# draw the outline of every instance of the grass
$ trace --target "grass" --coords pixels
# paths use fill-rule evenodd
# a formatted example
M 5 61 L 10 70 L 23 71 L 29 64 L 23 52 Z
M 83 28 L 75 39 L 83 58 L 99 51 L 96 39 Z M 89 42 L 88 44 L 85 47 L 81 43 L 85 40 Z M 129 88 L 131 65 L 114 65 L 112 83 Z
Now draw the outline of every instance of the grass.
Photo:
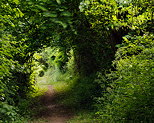
M 75 97 L 74 98 L 72 94 L 70 94 L 71 90 L 72 83 L 59 81 L 57 82 L 53 82 L 51 83 L 53 86 L 56 92 L 59 93 L 60 96 L 58 101 L 60 102 L 58 103 L 61 103 L 71 108 L 74 108 L 73 110 L 75 115 L 74 116 L 72 119 L 67 122 L 68 123 L 102 123 L 98 121 L 95 116 L 95 112 L 93 110 L 85 109 L 80 109 L 80 107 L 76 107 L 76 106 L 74 107 L 75 103 L 76 105 Z
M 102 123 L 98 120 L 97 119 L 95 116 L 95 112 L 92 110 L 90 110 L 86 109 L 88 110 L 83 109 L 85 110 L 81 109 L 82 110 L 78 110 L 75 115 L 74 118 L 73 118 L 66 123 Z
M 74 89 L 77 81 L 75 80 L 78 80 L 78 77 L 72 77 L 70 80 L 69 76 L 70 76 L 69 74 L 65 74 L 63 75 L 57 72 L 53 73 L 56 74 L 53 76 L 53 74 L 51 76 L 51 70 L 47 71 L 43 77 L 37 77 L 38 94 L 36 95 L 39 95 L 46 91 L 47 89 L 47 85 L 52 85 L 57 94 L 58 98 L 57 103 L 63 104 L 64 105 L 68 107 L 68 108 L 72 108 L 74 115 L 74 116 L 70 121 L 69 119 L 68 123 L 100 123 L 97 119 L 96 121 L 95 112 L 93 110 L 89 110 L 88 108 L 83 109 L 83 107 L 81 108 L 79 103 L 78 101 L 79 95 L 78 97 L 78 92 L 73 92 L 75 91 Z M 80 91 L 80 89 L 76 89 L 76 91 Z
M 59 81 L 57 82 L 53 82 L 50 84 L 54 86 L 53 87 L 57 93 L 64 93 L 68 91 L 70 87 L 70 85 L 66 82 Z

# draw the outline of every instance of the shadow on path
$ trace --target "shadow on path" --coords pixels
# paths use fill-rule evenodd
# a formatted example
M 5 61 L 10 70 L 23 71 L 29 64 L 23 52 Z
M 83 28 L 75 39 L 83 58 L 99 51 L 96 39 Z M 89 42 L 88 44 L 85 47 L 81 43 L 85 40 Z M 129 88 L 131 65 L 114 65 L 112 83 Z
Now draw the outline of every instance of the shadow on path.
M 48 91 L 42 96 L 40 100 L 41 102 L 41 107 L 39 111 L 37 116 L 35 117 L 39 120 L 33 123 L 65 123 L 70 119 L 74 116 L 73 115 L 72 110 L 68 108 L 63 105 L 57 103 L 56 100 L 57 96 L 52 86 L 50 85 L 48 85 Z

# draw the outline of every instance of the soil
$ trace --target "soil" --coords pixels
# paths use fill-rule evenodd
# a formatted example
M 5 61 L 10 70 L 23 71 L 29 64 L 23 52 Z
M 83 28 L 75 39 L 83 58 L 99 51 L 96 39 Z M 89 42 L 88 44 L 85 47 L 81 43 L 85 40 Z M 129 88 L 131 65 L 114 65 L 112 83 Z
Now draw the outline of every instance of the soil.
M 73 114 L 71 109 L 61 104 L 57 103 L 57 95 L 52 86 L 50 85 L 48 85 L 48 91 L 42 96 L 40 100 L 41 102 L 41 108 L 38 112 L 37 118 L 38 120 L 34 123 L 65 123 L 74 116 L 73 115 Z

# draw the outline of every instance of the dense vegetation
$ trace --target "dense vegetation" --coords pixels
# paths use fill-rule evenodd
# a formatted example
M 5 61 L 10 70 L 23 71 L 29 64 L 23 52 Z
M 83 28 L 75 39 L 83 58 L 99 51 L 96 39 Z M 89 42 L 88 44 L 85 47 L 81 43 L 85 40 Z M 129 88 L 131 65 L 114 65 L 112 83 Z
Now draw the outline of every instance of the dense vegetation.
M 154 29 L 153 2 L 152 0 L 51 0 L 1 0 L 0 3 L 0 85 L 0 122 L 12 122 L 18 120 L 22 122 L 21 116 L 25 117 L 32 95 L 35 91 L 34 87 L 35 83 L 36 68 L 42 66 L 38 74 L 40 76 L 47 74 L 51 77 L 54 82 L 60 81 L 69 82 L 71 86 L 67 93 L 70 93 L 69 100 L 71 105 L 77 107 L 85 107 L 87 108 L 94 107 L 97 117 L 97 122 L 143 122 L 152 123 L 154 120 L 154 69 L 154 37 L 153 33 Z

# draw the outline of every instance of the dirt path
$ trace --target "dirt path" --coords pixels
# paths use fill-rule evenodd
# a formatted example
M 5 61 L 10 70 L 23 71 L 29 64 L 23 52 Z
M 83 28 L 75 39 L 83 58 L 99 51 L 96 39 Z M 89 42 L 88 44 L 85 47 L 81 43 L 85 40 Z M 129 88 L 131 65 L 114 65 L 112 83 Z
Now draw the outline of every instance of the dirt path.
M 41 99 L 41 103 L 42 109 L 38 112 L 38 116 L 37 116 L 39 120 L 34 123 L 66 123 L 69 119 L 73 117 L 73 113 L 72 113 L 71 109 L 69 109 L 66 107 L 60 104 L 57 104 L 56 99 L 56 94 L 52 86 L 50 85 L 48 85 L 48 91 L 44 94 L 46 95 L 43 95 Z

